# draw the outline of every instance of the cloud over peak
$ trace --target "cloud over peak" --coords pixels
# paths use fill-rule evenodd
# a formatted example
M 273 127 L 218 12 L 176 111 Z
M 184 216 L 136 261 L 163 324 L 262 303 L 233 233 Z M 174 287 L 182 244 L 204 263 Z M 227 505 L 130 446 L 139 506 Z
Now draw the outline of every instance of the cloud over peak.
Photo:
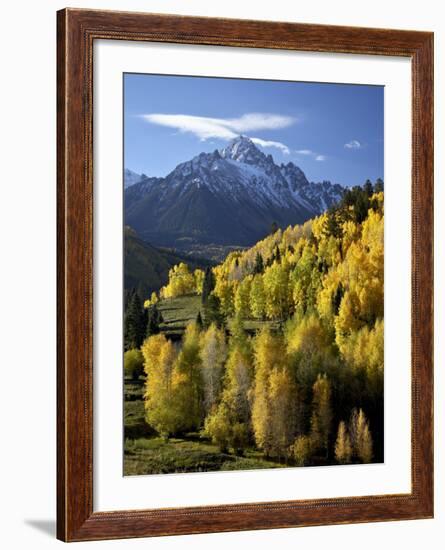
M 251 138 L 251 140 L 254 144 L 259 145 L 262 147 L 274 147 L 279 149 L 285 154 L 290 154 L 290 149 L 284 144 L 280 142 L 267 140 L 263 140 L 259 138 Z
M 149 123 L 167 127 L 173 128 L 183 133 L 191 133 L 203 141 L 212 138 L 217 138 L 225 140 L 229 140 L 234 138 L 243 133 L 264 130 L 273 130 L 285 128 L 294 124 L 298 121 L 293 117 L 283 115 L 268 113 L 247 113 L 237 118 L 218 118 L 197 116 L 181 114 L 173 114 L 154 113 L 139 115 L 142 119 Z M 289 149 L 285 144 L 275 141 L 265 140 L 255 137 L 251 137 L 253 142 L 263 147 L 274 147 L 280 149 L 284 154 L 289 154 Z

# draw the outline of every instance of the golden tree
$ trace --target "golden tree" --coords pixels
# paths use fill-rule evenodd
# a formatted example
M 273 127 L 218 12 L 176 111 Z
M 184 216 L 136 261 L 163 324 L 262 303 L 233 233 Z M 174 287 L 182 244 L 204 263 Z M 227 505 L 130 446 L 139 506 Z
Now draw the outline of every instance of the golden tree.
M 188 265 L 182 262 L 179 264 L 174 266 L 169 272 L 169 281 L 167 285 L 161 289 L 160 293 L 162 298 L 172 298 L 192 293 L 194 293 L 196 288 L 195 277 L 190 271 Z
M 267 268 L 263 276 L 263 280 L 266 297 L 266 314 L 269 319 L 282 319 L 287 318 L 289 312 L 290 300 L 288 284 L 289 280 L 289 273 L 288 266 L 283 262 L 279 263 L 275 261 L 272 266 Z
M 312 452 L 312 441 L 310 436 L 306 435 L 300 435 L 295 439 L 294 443 L 291 447 L 290 451 L 296 462 L 300 466 L 306 466 L 309 462 L 311 458 Z
M 201 335 L 199 344 L 200 348 L 201 368 L 203 384 L 204 398 L 204 410 L 206 414 L 211 410 L 218 400 L 221 389 L 221 384 L 224 367 L 227 355 L 227 349 L 224 331 L 217 328 L 215 324 L 211 324 L 209 328 Z
M 349 431 L 351 435 L 351 439 L 353 454 L 364 463 L 370 463 L 373 457 L 373 446 L 372 437 L 368 421 L 361 407 L 359 410 L 355 409 L 352 410 L 349 426 Z
M 172 343 L 166 339 L 164 335 L 159 334 L 150 337 L 145 341 L 141 349 L 144 359 L 144 367 L 147 377 L 144 397 L 145 401 L 146 420 L 160 435 L 167 437 L 180 429 L 182 420 L 176 406 L 176 400 L 174 382 L 174 365 L 177 356 Z
M 257 319 L 264 319 L 266 307 L 266 297 L 263 278 L 261 275 L 256 275 L 253 279 L 251 284 L 250 295 L 250 307 L 253 317 Z
M 298 423 L 296 401 L 298 397 L 296 384 L 285 367 L 273 368 L 269 378 L 269 390 L 268 394 L 270 413 L 270 423 L 271 435 L 269 445 L 269 454 L 280 458 L 288 456 L 289 447 L 295 436 L 296 431 L 296 427 Z
M 335 457 L 338 463 L 343 464 L 350 463 L 352 455 L 352 450 L 351 441 L 344 420 L 339 423 L 337 438 L 335 446 Z
M 327 457 L 332 418 L 331 399 L 331 393 L 330 384 L 326 374 L 322 375 L 319 374 L 316 381 L 313 386 L 312 414 L 311 421 L 311 433 L 314 447 L 321 450 L 324 450 Z
M 255 378 L 252 390 L 252 423 L 255 440 L 258 447 L 264 450 L 265 454 L 271 456 L 283 456 L 287 453 L 289 446 L 295 435 L 297 418 L 296 413 L 296 387 L 288 369 L 288 358 L 286 354 L 283 340 L 279 335 L 274 335 L 266 328 L 261 330 L 255 340 L 254 346 L 255 358 Z
M 202 372 L 200 352 L 200 331 L 197 323 L 189 323 L 186 328 L 183 338 L 182 347 L 175 365 L 175 372 L 176 406 L 182 419 L 182 430 L 190 430 L 199 428 L 203 415 L 202 400 L 203 402 L 202 381 Z
M 252 280 L 251 276 L 247 276 L 237 285 L 235 293 L 234 302 L 235 314 L 244 319 L 250 317 L 250 296 Z

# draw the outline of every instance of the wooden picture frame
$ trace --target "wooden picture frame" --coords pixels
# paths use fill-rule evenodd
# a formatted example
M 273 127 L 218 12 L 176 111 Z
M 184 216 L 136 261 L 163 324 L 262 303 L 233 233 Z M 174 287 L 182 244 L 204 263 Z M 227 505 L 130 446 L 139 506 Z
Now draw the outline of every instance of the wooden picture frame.
M 66 541 L 74 541 L 292 527 L 314 525 L 428 518 L 433 517 L 433 33 L 423 32 L 239 20 L 66 9 L 57 13 L 58 47 L 57 59 L 58 81 L 57 111 L 58 173 L 58 294 L 57 519 L 57 538 Z M 146 41 L 227 46 L 408 57 L 412 63 L 412 426 L 411 493 L 402 494 L 163 509 L 93 512 L 93 171 L 92 140 L 93 118 L 93 42 L 99 39 L 107 40 Z

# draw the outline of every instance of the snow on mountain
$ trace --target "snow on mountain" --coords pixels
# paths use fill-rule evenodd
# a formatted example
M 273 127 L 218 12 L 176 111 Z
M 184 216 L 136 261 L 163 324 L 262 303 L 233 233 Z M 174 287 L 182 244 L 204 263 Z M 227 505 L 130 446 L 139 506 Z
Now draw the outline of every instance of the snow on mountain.
M 239 136 L 222 149 L 209 153 L 202 153 L 189 161 L 179 164 L 166 178 L 146 178 L 128 188 L 125 194 L 125 207 L 126 223 L 134 228 L 140 235 L 153 243 L 187 249 L 191 243 L 215 243 L 238 246 L 250 246 L 268 232 L 273 221 L 282 227 L 302 222 L 321 213 L 339 200 L 344 190 L 342 186 L 328 182 L 317 183 L 309 182 L 301 169 L 292 163 L 276 165 L 271 155 L 266 155 L 247 137 Z
M 125 170 L 124 168 L 124 188 L 127 188 L 141 181 L 142 177 L 141 175 L 131 170 L 126 168 Z

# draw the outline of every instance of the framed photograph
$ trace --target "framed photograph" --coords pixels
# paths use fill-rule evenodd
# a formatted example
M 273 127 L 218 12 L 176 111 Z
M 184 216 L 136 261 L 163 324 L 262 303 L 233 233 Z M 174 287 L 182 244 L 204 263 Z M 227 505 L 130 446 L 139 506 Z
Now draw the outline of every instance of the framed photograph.
M 425 518 L 433 517 L 433 33 L 421 32 L 67 9 L 58 12 L 58 539 L 73 541 Z

